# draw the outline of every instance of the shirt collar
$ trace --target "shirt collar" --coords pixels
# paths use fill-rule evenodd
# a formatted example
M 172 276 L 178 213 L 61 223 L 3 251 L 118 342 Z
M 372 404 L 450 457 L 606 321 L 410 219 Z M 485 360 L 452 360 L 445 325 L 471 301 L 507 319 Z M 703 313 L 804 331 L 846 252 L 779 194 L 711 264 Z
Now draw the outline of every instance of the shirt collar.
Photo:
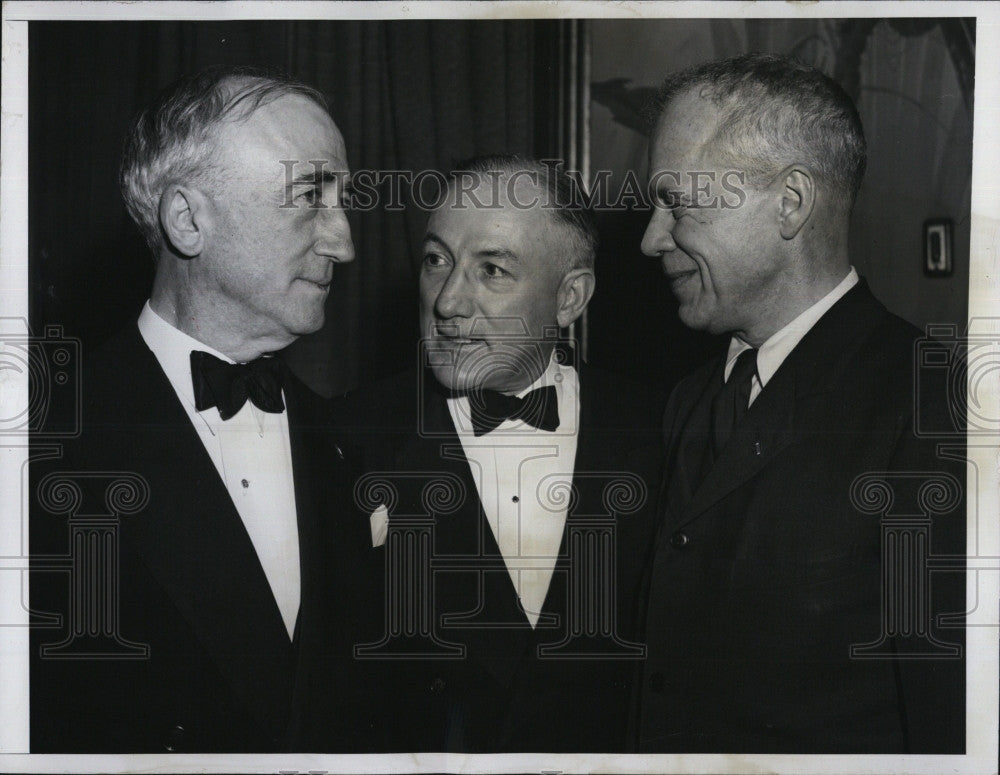
M 195 401 L 191 372 L 190 355 L 194 349 L 206 352 L 228 363 L 236 363 L 232 359 L 174 327 L 154 311 L 147 300 L 138 319 L 138 328 L 147 345 L 154 354 L 179 397 L 193 408 Z
M 516 394 L 517 398 L 522 398 L 533 390 L 551 385 L 555 386 L 558 398 L 562 399 L 563 385 L 567 379 L 576 379 L 576 370 L 570 366 L 563 366 L 558 361 L 556 349 L 554 347 L 546 368 L 534 382 Z
M 859 282 L 859 276 L 853 265 L 844 279 L 825 296 L 770 337 L 758 348 L 757 361 L 757 375 L 762 389 L 767 384 L 784 361 L 809 330 L 850 290 Z M 740 353 L 752 347 L 734 335 L 730 341 L 725 370 L 725 380 L 728 378 Z

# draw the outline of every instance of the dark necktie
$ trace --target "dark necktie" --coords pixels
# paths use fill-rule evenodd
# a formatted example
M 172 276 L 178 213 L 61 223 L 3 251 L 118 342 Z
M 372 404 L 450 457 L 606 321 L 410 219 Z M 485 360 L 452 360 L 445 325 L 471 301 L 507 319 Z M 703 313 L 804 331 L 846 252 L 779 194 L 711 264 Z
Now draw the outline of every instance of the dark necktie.
M 261 357 L 246 364 L 230 364 L 208 353 L 192 350 L 190 358 L 196 408 L 199 412 L 216 405 L 223 421 L 235 416 L 249 400 L 261 410 L 271 413 L 282 413 L 285 407 L 282 397 L 282 363 L 278 357 Z
M 751 348 L 740 353 L 727 381 L 712 402 L 712 437 L 714 458 L 718 457 L 731 435 L 733 430 L 746 413 L 748 409 L 753 377 L 757 370 L 757 349 Z
M 521 398 L 486 389 L 470 394 L 469 397 L 474 435 L 478 437 L 490 432 L 506 420 L 520 420 L 536 428 L 546 431 L 555 431 L 559 426 L 558 403 L 555 387 L 551 385 L 533 390 Z

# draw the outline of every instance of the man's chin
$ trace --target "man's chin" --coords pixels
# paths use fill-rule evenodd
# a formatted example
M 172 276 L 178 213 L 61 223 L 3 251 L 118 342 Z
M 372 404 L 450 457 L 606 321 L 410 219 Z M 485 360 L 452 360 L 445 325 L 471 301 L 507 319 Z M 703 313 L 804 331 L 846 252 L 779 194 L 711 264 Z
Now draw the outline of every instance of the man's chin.
M 438 383 L 448 391 L 460 393 L 470 392 L 477 389 L 474 377 L 450 366 L 432 366 L 431 369 Z
M 695 304 L 686 304 L 682 302 L 678 311 L 678 317 L 685 326 L 693 330 L 714 333 L 713 329 L 713 321 L 706 311 Z
M 519 389 L 515 386 L 516 375 L 505 371 L 495 370 L 490 373 L 471 373 L 449 366 L 431 366 L 431 370 L 439 384 L 449 391 L 462 394 L 474 393 L 484 390 L 492 390 L 501 392 Z
M 321 308 L 301 315 L 294 325 L 289 327 L 289 329 L 295 338 L 310 334 L 315 333 L 323 327 L 325 320 L 325 310 Z

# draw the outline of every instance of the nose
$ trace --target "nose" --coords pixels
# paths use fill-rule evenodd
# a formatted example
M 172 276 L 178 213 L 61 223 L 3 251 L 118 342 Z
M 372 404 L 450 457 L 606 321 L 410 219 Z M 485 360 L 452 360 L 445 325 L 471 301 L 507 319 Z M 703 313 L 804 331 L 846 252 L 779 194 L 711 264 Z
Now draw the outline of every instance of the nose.
M 472 300 L 468 281 L 458 269 L 454 267 L 441 287 L 434 304 L 435 315 L 442 319 L 448 319 L 458 317 L 468 318 L 472 316 Z
M 338 206 L 333 206 L 317 212 L 316 221 L 316 235 L 315 251 L 335 263 L 347 263 L 353 261 L 355 257 L 355 251 L 351 235 L 350 226 L 343 208 Z
M 643 237 L 641 244 L 641 249 L 644 254 L 651 257 L 657 257 L 663 253 L 675 250 L 677 246 L 672 233 L 676 222 L 671 211 L 661 207 L 654 207 L 651 218 Z

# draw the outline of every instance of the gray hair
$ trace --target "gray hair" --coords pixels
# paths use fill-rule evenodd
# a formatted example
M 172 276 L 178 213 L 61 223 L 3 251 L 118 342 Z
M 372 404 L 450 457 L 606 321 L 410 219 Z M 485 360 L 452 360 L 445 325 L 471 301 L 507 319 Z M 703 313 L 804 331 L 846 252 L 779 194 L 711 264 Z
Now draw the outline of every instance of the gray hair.
M 726 162 L 746 171 L 752 182 L 762 182 L 792 163 L 803 163 L 842 196 L 847 210 L 852 207 L 863 179 L 866 165 L 866 144 L 862 124 L 853 101 L 839 84 L 818 70 L 789 57 L 757 53 L 701 64 L 669 75 L 660 88 L 652 119 L 659 120 L 673 98 L 694 89 L 721 107 L 722 113 L 713 141 Z
M 121 192 L 129 213 L 138 226 L 156 258 L 164 242 L 159 217 L 159 199 L 165 187 L 176 180 L 205 185 L 211 182 L 211 173 L 216 171 L 210 161 L 212 136 L 222 123 L 246 120 L 261 106 L 282 96 L 296 94 L 307 97 L 328 112 L 327 100 L 319 91 L 277 72 L 253 67 L 213 67 L 192 75 L 185 76 L 166 87 L 149 106 L 135 117 L 125 140 L 119 176 Z
M 577 181 L 563 169 L 561 163 L 542 161 L 514 154 L 493 154 L 475 157 L 459 163 L 448 175 L 453 182 L 464 176 L 481 176 L 495 174 L 511 176 L 524 172 L 546 193 L 542 208 L 550 213 L 556 222 L 568 226 L 575 239 L 565 271 L 581 268 L 593 270 L 598 243 L 598 233 L 592 211 L 583 202 L 582 192 Z

